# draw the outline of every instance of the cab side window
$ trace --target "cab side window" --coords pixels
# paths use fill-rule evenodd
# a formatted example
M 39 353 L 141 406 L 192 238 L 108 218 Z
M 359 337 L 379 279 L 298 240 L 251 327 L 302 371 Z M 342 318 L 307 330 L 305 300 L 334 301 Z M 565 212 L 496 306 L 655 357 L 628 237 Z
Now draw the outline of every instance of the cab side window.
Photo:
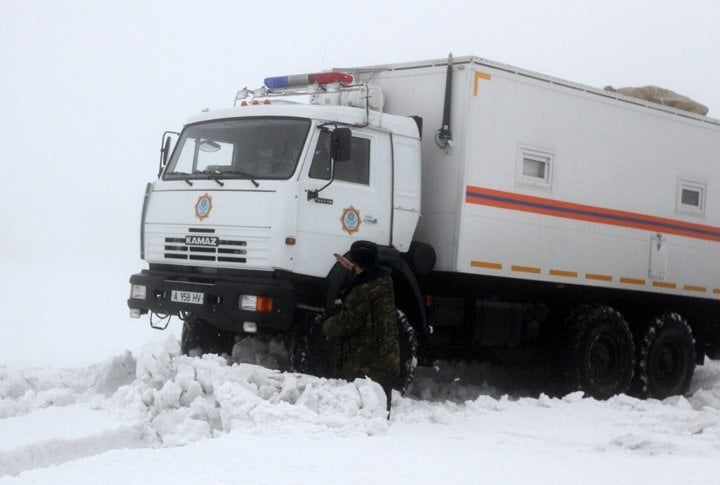
M 370 140 L 364 138 L 352 137 L 352 158 L 349 160 L 335 163 L 335 180 L 360 184 L 369 185 L 369 174 Z M 310 178 L 325 180 L 330 180 L 330 133 L 321 131 L 318 142 L 309 173 Z
M 329 180 L 330 176 L 330 154 L 331 134 L 325 131 L 321 131 L 318 140 L 313 159 L 309 173 L 309 177 L 316 179 Z

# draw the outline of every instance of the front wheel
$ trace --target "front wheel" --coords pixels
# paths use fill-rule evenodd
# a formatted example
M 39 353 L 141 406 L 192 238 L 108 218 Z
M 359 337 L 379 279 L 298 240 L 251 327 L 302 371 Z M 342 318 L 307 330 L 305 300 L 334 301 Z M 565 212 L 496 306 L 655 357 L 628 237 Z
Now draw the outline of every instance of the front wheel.
M 234 335 L 229 332 L 219 329 L 205 320 L 192 316 L 184 319 L 181 337 L 181 350 L 183 354 L 198 357 L 208 353 L 212 353 L 220 355 L 226 354 L 231 355 L 234 342 Z
M 314 316 L 306 316 L 297 327 L 293 335 L 290 354 L 290 362 L 292 371 L 323 377 L 332 377 L 332 361 L 333 353 L 332 342 L 322 334 L 322 326 L 325 319 L 324 313 Z
M 333 353 L 332 342 L 322 334 L 322 325 L 326 315 L 321 314 L 299 326 L 293 340 L 291 355 L 291 367 L 294 371 L 319 376 L 333 376 Z M 418 344 L 414 328 L 405 314 L 397 309 L 397 321 L 400 365 L 399 374 L 394 384 L 393 388 L 403 393 L 407 390 L 413 379 L 418 360 L 417 355 Z

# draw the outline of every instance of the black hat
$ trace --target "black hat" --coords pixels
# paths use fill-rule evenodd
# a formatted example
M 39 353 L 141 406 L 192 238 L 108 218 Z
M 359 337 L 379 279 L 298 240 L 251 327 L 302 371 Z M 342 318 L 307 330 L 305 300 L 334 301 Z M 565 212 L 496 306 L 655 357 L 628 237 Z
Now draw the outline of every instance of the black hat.
M 367 268 L 372 266 L 377 262 L 378 256 L 378 249 L 375 243 L 368 241 L 364 241 L 360 240 L 353 243 L 350 249 L 350 258 L 353 263 L 362 268 Z

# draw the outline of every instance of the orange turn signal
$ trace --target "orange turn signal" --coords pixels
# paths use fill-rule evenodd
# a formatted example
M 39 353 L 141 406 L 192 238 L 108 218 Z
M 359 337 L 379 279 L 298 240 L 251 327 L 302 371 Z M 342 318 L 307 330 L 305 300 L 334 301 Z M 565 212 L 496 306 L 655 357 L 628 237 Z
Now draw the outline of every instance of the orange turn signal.
M 273 308 L 273 301 L 272 297 L 266 296 L 257 296 L 257 306 L 256 311 L 260 313 L 271 313 Z

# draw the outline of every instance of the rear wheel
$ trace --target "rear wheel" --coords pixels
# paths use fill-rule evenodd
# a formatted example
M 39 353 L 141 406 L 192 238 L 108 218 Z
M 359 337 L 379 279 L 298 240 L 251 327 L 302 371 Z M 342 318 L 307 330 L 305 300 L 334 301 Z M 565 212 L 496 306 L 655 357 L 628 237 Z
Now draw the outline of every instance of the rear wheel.
M 181 338 L 181 350 L 183 354 L 193 356 L 200 356 L 207 353 L 212 353 L 220 355 L 225 354 L 231 355 L 234 342 L 234 334 L 217 328 L 205 320 L 192 316 L 184 320 Z
M 642 330 L 639 337 L 637 356 L 637 369 L 633 387 L 641 397 L 651 397 L 661 399 L 673 395 L 680 395 L 687 392 L 693 375 L 695 364 L 695 350 L 692 332 L 686 320 L 676 313 L 668 313 L 649 322 Z
M 568 319 L 566 328 L 567 336 L 563 350 L 567 358 L 566 374 L 568 383 L 572 388 L 582 390 L 589 395 L 598 399 L 606 399 L 616 394 L 627 392 L 632 380 L 634 364 L 634 348 L 633 339 L 627 323 L 619 313 L 610 307 L 598 305 L 586 305 L 575 310 Z

